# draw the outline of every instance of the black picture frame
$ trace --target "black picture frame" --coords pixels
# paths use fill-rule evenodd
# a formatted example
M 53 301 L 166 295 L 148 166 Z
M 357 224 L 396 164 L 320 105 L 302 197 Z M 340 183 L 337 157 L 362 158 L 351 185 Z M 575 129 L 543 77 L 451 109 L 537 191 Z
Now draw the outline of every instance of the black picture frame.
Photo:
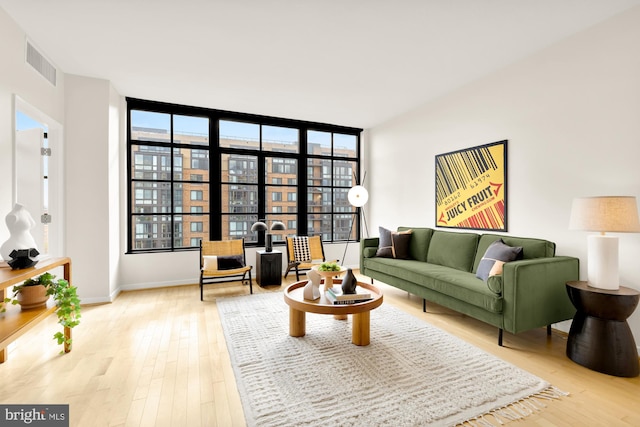
M 507 222 L 507 139 L 487 144 L 441 154 L 435 156 L 435 193 L 436 227 L 466 229 L 489 231 L 508 231 Z

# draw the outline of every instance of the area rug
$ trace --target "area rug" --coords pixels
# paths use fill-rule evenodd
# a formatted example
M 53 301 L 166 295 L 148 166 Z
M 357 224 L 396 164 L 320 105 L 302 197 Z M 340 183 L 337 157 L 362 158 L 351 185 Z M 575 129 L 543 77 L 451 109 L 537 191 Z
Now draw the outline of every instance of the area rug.
M 371 312 L 371 344 L 361 348 L 351 343 L 351 315 L 347 321 L 334 320 L 333 316 L 306 313 L 306 336 L 298 338 L 288 336 L 288 308 L 280 292 L 218 299 L 217 304 L 246 420 L 248 426 L 398 426 L 501 425 L 509 421 L 523 418 L 545 407 L 544 400 L 567 395 L 545 381 L 473 346 L 421 320 L 385 304 Z

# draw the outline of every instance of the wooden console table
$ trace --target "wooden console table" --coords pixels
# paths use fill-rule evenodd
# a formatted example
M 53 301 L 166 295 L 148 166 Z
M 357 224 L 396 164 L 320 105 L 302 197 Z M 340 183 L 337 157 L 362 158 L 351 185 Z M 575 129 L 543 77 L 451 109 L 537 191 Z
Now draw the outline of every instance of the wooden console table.
M 56 310 L 55 302 L 50 299 L 45 307 L 41 308 L 26 310 L 22 311 L 19 307 L 8 304 L 6 313 L 0 314 L 0 363 L 6 362 L 8 356 L 6 347 Z M 39 262 L 33 267 L 25 269 L 15 270 L 8 268 L 0 268 L 0 298 L 4 299 L 6 296 L 6 289 L 11 286 L 22 283 L 26 279 L 36 276 L 58 267 L 64 267 L 64 279 L 71 283 L 71 259 L 67 257 L 46 259 Z M 67 339 L 71 339 L 71 328 L 64 327 L 64 334 Z M 70 348 L 65 342 L 64 349 L 65 354 L 70 351 Z

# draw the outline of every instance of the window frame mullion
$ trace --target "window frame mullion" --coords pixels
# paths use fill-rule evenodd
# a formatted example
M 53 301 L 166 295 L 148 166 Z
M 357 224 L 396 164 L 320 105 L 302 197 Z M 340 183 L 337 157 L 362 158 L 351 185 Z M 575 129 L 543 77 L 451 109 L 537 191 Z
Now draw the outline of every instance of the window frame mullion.
M 208 216 L 209 233 L 201 235 L 212 240 L 222 240 L 230 236 L 223 236 L 224 216 L 229 216 L 226 224 L 230 224 L 231 217 L 239 215 L 238 219 L 246 224 L 235 228 L 231 232 L 250 236 L 247 246 L 264 246 L 264 232 L 254 237 L 246 227 L 247 219 L 278 219 L 276 214 L 268 210 L 272 203 L 267 196 L 270 188 L 282 187 L 283 192 L 293 187 L 287 181 L 288 167 L 285 161 L 283 173 L 276 173 L 284 179 L 278 184 L 267 183 L 267 170 L 270 166 L 269 158 L 297 159 L 296 213 L 291 208 L 293 204 L 288 195 L 283 194 L 282 213 L 283 218 L 296 219 L 296 235 L 307 235 L 309 224 L 309 189 L 307 173 L 309 159 L 315 157 L 331 160 L 331 181 L 326 187 L 321 180 L 317 183 L 321 188 L 331 188 L 331 209 L 318 214 L 323 215 L 330 213 L 330 227 L 316 232 L 329 232 L 328 241 L 345 241 L 336 234 L 336 230 L 342 230 L 342 226 L 336 228 L 336 215 L 342 216 L 341 208 L 334 204 L 336 188 L 334 163 L 343 159 L 353 163 L 358 182 L 360 177 L 361 157 L 361 135 L 362 129 L 358 128 L 295 120 L 164 103 L 127 97 L 127 199 L 127 253 L 140 253 L 195 250 L 199 248 L 190 246 L 196 236 L 186 227 L 196 217 L 188 203 L 190 196 L 185 194 L 185 183 L 195 183 L 194 178 L 185 179 L 192 165 L 186 165 L 182 149 L 197 150 L 208 150 L 208 182 L 203 180 L 209 191 L 208 212 L 202 214 Z M 257 213 L 247 212 L 238 214 L 230 204 L 223 214 L 222 162 L 224 153 L 253 156 L 257 159 Z M 170 174 L 168 180 L 150 179 L 136 179 L 133 152 L 135 147 L 145 145 L 170 147 Z M 136 240 L 135 217 L 141 215 L 156 215 L 160 217 L 170 214 L 170 244 L 168 248 L 153 248 L 156 242 L 138 244 Z M 144 139 L 132 140 L 139 135 L 131 123 L 133 110 L 170 115 L 170 139 L 157 139 L 155 143 Z M 230 146 L 221 147 L 220 120 L 242 122 L 259 125 L 259 147 L 249 144 L 250 148 Z M 179 135 L 175 135 L 175 119 L 178 115 L 208 118 L 209 146 L 184 143 Z M 159 185 L 163 182 L 169 182 L 171 212 L 163 212 L 160 193 L 156 202 L 137 203 L 134 197 L 134 182 L 150 182 Z M 270 126 L 297 129 L 299 147 L 296 153 L 288 151 L 278 151 L 277 146 L 279 139 L 275 139 L 276 146 L 265 146 L 263 126 Z M 331 155 L 310 155 L 308 148 L 308 131 L 327 132 L 331 134 Z M 338 134 L 355 136 L 355 157 L 351 158 L 353 139 L 346 139 L 344 156 L 335 156 L 344 153 L 337 151 L 335 138 Z M 177 148 L 183 156 L 182 174 L 178 180 L 175 173 L 176 161 L 173 153 Z M 182 215 L 182 246 L 176 246 L 176 215 Z M 178 200 L 173 197 L 179 182 L 183 187 L 182 213 L 176 212 Z M 245 198 L 238 206 L 250 206 L 251 195 L 237 195 Z M 159 207 L 140 213 L 134 212 L 137 206 Z M 356 240 L 360 235 L 360 215 L 356 223 Z M 159 234 L 151 239 L 162 239 L 162 230 L 158 229 Z M 268 139 L 278 138 L 278 134 L 270 133 Z M 191 242 L 184 241 L 188 236 L 192 238 Z M 145 247 L 137 250 L 136 245 Z M 193 150 L 188 158 L 193 158 Z M 137 125 L 144 128 L 145 123 Z

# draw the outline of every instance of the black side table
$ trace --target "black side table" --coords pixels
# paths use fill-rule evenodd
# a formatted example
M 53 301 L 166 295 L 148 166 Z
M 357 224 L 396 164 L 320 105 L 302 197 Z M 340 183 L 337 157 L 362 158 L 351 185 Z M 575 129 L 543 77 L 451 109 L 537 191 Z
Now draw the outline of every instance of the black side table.
M 275 250 L 268 252 L 264 250 L 258 250 L 256 253 L 256 268 L 257 272 L 256 277 L 256 281 L 260 286 L 275 285 L 280 286 L 282 281 L 282 252 Z
M 590 287 L 586 281 L 566 282 L 567 291 L 570 299 L 577 310 L 570 328 L 567 345 L 566 354 L 573 361 L 592 370 L 619 377 L 635 377 L 639 375 L 639 367 L 638 354 L 634 338 L 626 320 L 634 311 L 639 302 L 640 294 L 637 290 L 621 286 L 618 290 L 609 290 Z

